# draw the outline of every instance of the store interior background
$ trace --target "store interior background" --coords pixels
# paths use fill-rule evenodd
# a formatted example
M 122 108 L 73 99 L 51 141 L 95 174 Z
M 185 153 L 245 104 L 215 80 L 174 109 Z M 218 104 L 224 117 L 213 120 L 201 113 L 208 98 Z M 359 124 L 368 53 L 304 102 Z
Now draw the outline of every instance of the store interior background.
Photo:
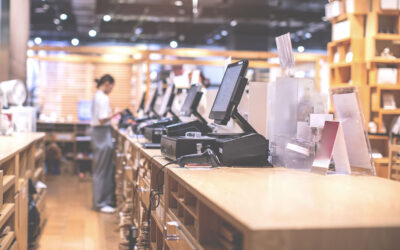
M 166 72 L 174 72 L 176 85 L 184 86 L 188 72 L 198 69 L 211 81 L 211 88 L 217 88 L 224 70 L 224 66 L 229 58 L 235 59 L 248 58 L 254 63 L 250 70 L 250 82 L 270 82 L 283 75 L 276 52 L 275 37 L 290 31 L 297 66 L 293 69 L 294 77 L 313 79 L 318 90 L 324 94 L 329 103 L 329 88 L 353 85 L 359 87 L 366 122 L 375 121 L 379 133 L 385 134 L 393 118 L 399 114 L 398 110 L 382 110 L 381 100 L 384 93 L 392 92 L 397 98 L 398 84 L 386 85 L 376 88 L 376 78 L 380 67 L 397 70 L 397 61 L 376 61 L 384 47 L 389 47 L 397 56 L 398 15 L 396 11 L 379 12 L 380 0 L 373 0 L 362 6 L 362 1 L 342 1 L 342 7 L 336 17 L 327 17 L 325 0 L 311 1 L 279 0 L 263 1 L 255 0 L 243 2 L 238 0 L 169 1 L 53 0 L 36 0 L 28 1 L 17 0 L 1 2 L 0 80 L 19 79 L 26 83 L 29 94 L 26 104 L 35 107 L 40 113 L 39 120 L 50 122 L 73 122 L 86 119 L 95 86 L 93 80 L 106 73 L 114 74 L 118 86 L 110 97 L 113 108 L 122 109 L 128 106 L 134 110 L 145 88 L 158 80 Z M 372 146 L 376 145 L 383 157 L 377 160 L 377 171 L 380 176 L 387 177 L 388 157 L 388 137 L 370 136 Z M 351 32 L 334 32 L 331 27 L 346 20 L 351 21 Z M 373 31 L 375 23 L 384 26 L 383 30 Z M 349 33 L 347 38 L 337 37 L 342 33 Z M 394 28 L 394 32 L 386 30 L 385 25 Z M 72 127 L 66 128 L 69 133 L 75 131 Z M 351 13 L 347 2 L 353 3 Z M 358 24 L 363 17 L 364 24 Z M 350 62 L 347 57 L 352 52 Z M 379 172 L 379 166 L 385 167 Z M 347 14 L 345 4 L 349 9 Z
M 249 81 L 267 84 L 288 73 L 279 66 L 275 37 L 290 32 L 296 65 L 291 71 L 294 77 L 310 79 L 329 105 L 329 91 L 331 87 L 357 86 L 359 91 L 366 124 L 373 122 L 376 126 L 375 131 L 369 134 L 377 177 L 400 180 L 400 169 L 391 171 L 390 145 L 392 141 L 388 132 L 392 123 L 400 114 L 400 75 L 399 70 L 400 58 L 400 0 L 394 11 L 390 6 L 393 0 L 348 0 L 338 1 L 314 0 L 109 0 L 2 0 L 0 4 L 0 82 L 12 79 L 21 79 L 26 85 L 28 96 L 24 106 L 31 106 L 39 112 L 34 124 L 34 130 L 46 133 L 46 156 L 59 155 L 60 164 L 55 167 L 47 167 L 47 175 L 42 172 L 40 178 L 48 183 L 47 204 L 47 226 L 39 238 L 41 249 L 55 249 L 62 240 L 66 249 L 114 249 L 118 244 L 118 230 L 109 230 L 116 226 L 116 218 L 89 210 L 91 199 L 91 167 L 93 156 L 89 136 L 91 102 L 96 89 L 94 80 L 108 73 L 114 76 L 116 84 L 110 98 L 112 108 L 118 110 L 129 108 L 135 112 L 144 91 L 167 74 L 174 73 L 174 82 L 177 88 L 188 87 L 188 75 L 197 68 L 211 83 L 210 89 L 218 90 L 227 62 L 242 59 L 250 59 Z M 326 5 L 330 2 L 340 2 L 340 8 L 332 7 L 333 16 L 327 16 Z M 386 108 L 384 102 L 385 95 L 393 96 L 394 107 Z M 389 10 L 380 9 L 383 2 L 389 4 Z M 389 55 L 382 55 L 385 48 L 391 49 Z

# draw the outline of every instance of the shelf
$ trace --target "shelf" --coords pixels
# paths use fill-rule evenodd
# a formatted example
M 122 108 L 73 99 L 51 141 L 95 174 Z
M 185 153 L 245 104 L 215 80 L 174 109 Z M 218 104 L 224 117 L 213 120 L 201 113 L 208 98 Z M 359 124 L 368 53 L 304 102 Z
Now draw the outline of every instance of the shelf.
M 372 140 L 387 140 L 389 139 L 387 135 L 379 135 L 369 134 L 369 139 Z
M 329 43 L 333 45 L 331 46 L 336 46 L 340 44 L 349 43 L 351 42 L 351 38 L 345 38 L 343 39 L 332 41 Z
M 43 149 L 38 149 L 35 153 L 35 161 L 36 161 L 42 157 L 44 153 Z
M 13 242 L 15 238 L 15 232 L 13 231 L 9 231 L 11 232 L 8 232 L 5 236 L 0 239 L 0 249 L 9 249 L 9 248 Z
M 386 115 L 400 115 L 400 109 L 392 109 L 394 110 L 386 109 L 382 109 L 380 110 L 381 114 Z
M 15 208 L 15 204 L 13 203 L 5 203 L 2 208 L 0 212 L 0 227 L 1 229 L 14 212 Z
M 40 176 L 44 173 L 44 168 L 42 167 L 38 168 L 37 168 L 34 173 L 33 176 L 33 182 L 35 183 L 39 180 Z
M 334 17 L 333 17 L 329 19 L 328 19 L 331 23 L 335 23 L 347 20 L 348 19 L 348 15 L 347 13 L 343 13 L 338 16 Z
M 351 67 L 353 62 L 344 62 L 340 63 L 334 63 L 330 65 L 330 68 L 340 68 L 347 67 Z
M 385 58 L 381 57 L 375 57 L 375 58 L 370 60 L 369 62 L 372 63 L 377 63 L 394 64 L 400 64 L 400 59 L 396 58 L 396 59 Z
M 333 88 L 338 88 L 349 87 L 353 87 L 357 85 L 353 85 L 349 83 L 338 83 L 336 84 L 330 84 L 330 87 Z
M 15 175 L 7 175 L 3 176 L 3 193 L 4 193 L 15 184 Z
M 400 35 L 398 34 L 391 34 L 379 33 L 373 37 L 377 40 L 391 40 L 389 41 L 396 40 L 400 40 Z
M 389 159 L 388 157 L 384 157 L 382 158 L 374 158 L 374 162 L 377 164 L 389 164 Z
M 377 88 L 387 90 L 400 90 L 400 84 L 378 84 L 376 85 L 371 85 L 372 88 Z

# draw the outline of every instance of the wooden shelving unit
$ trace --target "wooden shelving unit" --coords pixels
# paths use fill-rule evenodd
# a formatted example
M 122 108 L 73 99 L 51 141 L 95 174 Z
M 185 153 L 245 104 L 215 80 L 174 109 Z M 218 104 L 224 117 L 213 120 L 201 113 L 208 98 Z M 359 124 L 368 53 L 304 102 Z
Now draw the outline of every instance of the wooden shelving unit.
M 388 130 L 393 118 L 400 115 L 400 102 L 398 101 L 399 109 L 383 109 L 383 94 L 394 94 L 396 100 L 400 100 L 400 48 L 398 44 L 400 41 L 400 10 L 385 10 L 381 9 L 381 0 L 373 0 L 369 1 L 359 0 L 341 0 L 343 13 L 339 16 L 330 20 L 333 26 L 340 22 L 348 21 L 350 29 L 349 37 L 328 43 L 328 60 L 331 64 L 330 78 L 331 82 L 331 87 L 343 87 L 347 84 L 357 86 L 360 91 L 360 95 L 365 117 L 367 123 L 371 121 L 377 123 L 379 133 L 384 133 Z M 370 136 L 370 140 L 373 151 L 378 151 L 384 156 L 375 160 L 377 175 L 383 177 L 387 177 L 388 159 L 388 136 L 380 137 Z M 378 72 L 381 67 L 385 67 L 397 69 L 397 80 L 395 84 L 391 84 L 378 81 Z M 395 58 L 382 57 L 381 54 L 384 48 L 390 48 Z M 353 6 L 352 13 L 348 13 L 346 7 Z M 335 35 L 332 35 L 333 40 Z M 351 52 L 352 56 L 348 54 Z
M 55 142 L 61 147 L 63 155 L 67 159 L 72 161 L 75 167 L 75 172 L 78 172 L 81 166 L 91 171 L 92 158 L 91 143 L 91 138 L 88 132 L 90 125 L 91 124 L 85 123 L 74 122 L 70 123 L 67 122 L 63 123 L 57 123 L 37 122 L 37 130 L 46 133 L 46 144 L 53 142 Z

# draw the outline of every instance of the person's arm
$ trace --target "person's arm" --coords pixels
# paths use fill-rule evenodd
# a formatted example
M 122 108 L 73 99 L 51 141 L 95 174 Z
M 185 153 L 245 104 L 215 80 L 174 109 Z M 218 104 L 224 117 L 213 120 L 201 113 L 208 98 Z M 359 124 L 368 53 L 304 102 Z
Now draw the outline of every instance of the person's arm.
M 108 122 L 114 117 L 122 113 L 124 111 L 121 111 L 117 112 L 108 117 L 101 119 L 99 119 L 100 126 L 101 125 L 103 125 Z

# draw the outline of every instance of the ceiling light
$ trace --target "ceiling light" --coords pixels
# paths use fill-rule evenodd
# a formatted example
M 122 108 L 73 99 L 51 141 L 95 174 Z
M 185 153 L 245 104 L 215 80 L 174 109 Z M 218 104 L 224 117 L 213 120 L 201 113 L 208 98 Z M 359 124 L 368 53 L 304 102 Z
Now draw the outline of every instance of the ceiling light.
M 300 53 L 304 52 L 305 50 L 304 46 L 298 46 L 297 51 Z
M 219 40 L 223 37 L 219 34 L 215 34 L 217 35 L 214 35 L 214 39 L 217 40 Z
M 175 6 L 182 6 L 183 4 L 184 3 L 180 0 L 177 0 L 174 2 Z
M 180 41 L 184 41 L 185 39 L 185 35 L 181 34 L 180 36 L 179 34 L 179 39 Z
M 143 32 L 143 28 L 141 27 L 137 27 L 135 30 L 135 34 L 138 35 L 139 35 Z
M 108 22 L 111 21 L 112 17 L 108 14 L 107 14 L 103 16 L 103 20 L 104 22 Z
M 206 42 L 207 44 L 211 44 L 215 41 L 214 40 L 210 38 L 209 39 L 208 38 Z
M 79 45 L 79 41 L 80 43 L 79 39 L 75 38 L 74 37 L 71 41 L 71 43 L 74 47 L 75 46 Z
M 97 31 L 93 29 L 91 29 L 90 31 L 89 29 L 88 35 L 91 37 L 95 37 L 97 35 Z
M 237 26 L 238 22 L 236 20 L 232 20 L 230 23 L 230 26 L 233 27 Z
M 64 13 L 63 13 L 61 14 L 60 15 L 60 19 L 64 21 L 68 19 L 68 15 Z
M 63 27 L 59 25 L 56 27 L 57 32 L 58 31 L 62 31 L 63 29 Z
M 34 37 L 34 42 L 36 45 L 40 45 L 42 43 L 42 39 L 40 37 L 36 37 L 35 39 Z
M 220 34 L 223 36 L 227 36 L 228 35 L 228 31 L 226 30 L 221 30 Z
M 304 33 L 306 34 L 304 35 L 306 39 L 310 39 L 312 36 L 313 35 L 309 32 L 306 32 L 308 33 Z
M 54 18 L 56 19 L 53 19 L 53 23 L 56 25 L 60 24 L 60 20 L 58 18 Z
M 178 45 L 177 41 L 173 40 L 174 41 L 171 41 L 169 45 L 170 45 L 171 48 L 177 48 L 178 46 Z

